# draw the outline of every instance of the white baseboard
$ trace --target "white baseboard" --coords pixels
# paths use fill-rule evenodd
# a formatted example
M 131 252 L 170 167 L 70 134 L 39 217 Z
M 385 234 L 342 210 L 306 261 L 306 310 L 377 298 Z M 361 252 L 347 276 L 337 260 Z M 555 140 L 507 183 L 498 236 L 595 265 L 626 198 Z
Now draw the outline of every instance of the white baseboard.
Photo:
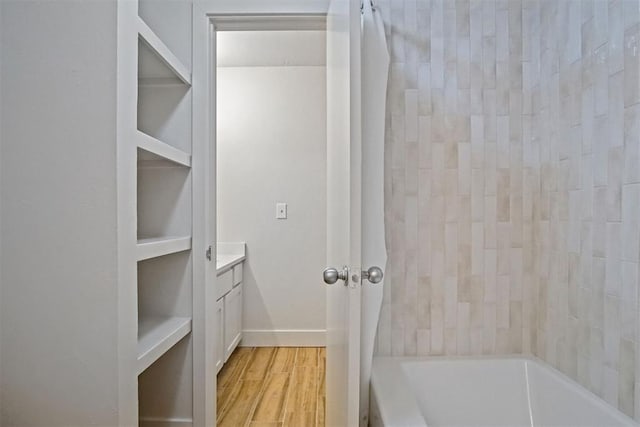
M 192 419 L 182 418 L 171 418 L 149 417 L 141 417 L 139 421 L 139 426 L 142 427 L 192 427 L 193 423 Z
M 326 345 L 326 330 L 243 330 L 243 335 L 239 346 L 250 347 L 268 347 L 272 346 L 289 347 L 322 347 Z

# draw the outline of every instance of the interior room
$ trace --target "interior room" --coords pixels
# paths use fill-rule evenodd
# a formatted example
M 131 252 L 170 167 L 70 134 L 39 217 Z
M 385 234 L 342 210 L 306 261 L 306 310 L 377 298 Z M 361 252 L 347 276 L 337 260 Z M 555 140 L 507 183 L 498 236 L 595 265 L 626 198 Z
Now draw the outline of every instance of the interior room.
M 217 139 L 217 233 L 219 242 L 246 242 L 247 258 L 244 264 L 244 341 L 249 345 L 324 345 L 325 315 L 324 287 L 317 273 L 323 269 L 325 261 L 326 209 L 326 116 L 325 31 L 222 31 L 217 33 Z
M 324 365 L 325 325 L 325 290 L 320 274 L 326 261 L 326 53 L 324 24 L 321 20 L 304 30 L 220 31 L 216 32 L 216 183 L 218 252 L 231 241 L 245 246 L 245 256 L 242 265 L 240 347 L 233 353 L 234 341 L 221 343 L 227 354 L 218 376 L 218 425 L 240 425 L 246 422 L 285 422 L 289 425 L 317 425 L 323 425 L 324 411 Z M 234 293 L 219 293 L 223 308 L 224 330 L 229 328 L 228 300 Z M 297 408 L 293 399 L 300 399 L 305 409 Z M 226 331 L 219 337 L 227 337 L 230 332 Z
M 584 427 L 640 426 L 640 0 L 0 0 L 0 426 L 285 427 L 475 426 Z

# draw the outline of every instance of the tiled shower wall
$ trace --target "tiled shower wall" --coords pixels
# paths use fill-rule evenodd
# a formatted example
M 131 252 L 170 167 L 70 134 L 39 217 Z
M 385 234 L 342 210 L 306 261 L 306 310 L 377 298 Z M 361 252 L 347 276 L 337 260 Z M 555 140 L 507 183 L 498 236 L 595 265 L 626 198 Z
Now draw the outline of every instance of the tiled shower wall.
M 392 60 L 387 105 L 386 206 L 389 261 L 382 313 L 377 338 L 378 355 L 443 355 L 533 353 L 555 366 L 630 415 L 640 415 L 640 371 L 638 296 L 638 267 L 640 259 L 640 0 L 377 0 L 385 23 Z
M 640 251 L 640 0 L 615 0 L 553 1 L 531 2 L 527 15 L 534 33 L 531 43 L 539 47 L 539 71 L 529 74 L 533 96 L 534 116 L 531 136 L 536 152 L 532 154 L 540 168 L 540 182 L 527 183 L 538 199 L 535 204 L 535 233 L 539 236 L 536 285 L 539 298 L 536 355 L 558 368 L 627 414 L 640 420 L 640 357 L 638 345 L 638 274 Z
M 531 93 L 523 87 L 523 74 L 532 67 L 532 51 L 523 43 L 522 2 L 518 0 L 389 0 L 378 2 L 385 21 L 391 55 L 387 110 L 387 169 L 386 207 L 389 262 L 377 346 L 378 354 L 418 355 L 519 353 L 530 350 L 534 297 L 523 285 L 533 280 L 533 266 L 526 243 L 532 228 L 532 215 L 524 212 L 524 125 L 531 122 Z

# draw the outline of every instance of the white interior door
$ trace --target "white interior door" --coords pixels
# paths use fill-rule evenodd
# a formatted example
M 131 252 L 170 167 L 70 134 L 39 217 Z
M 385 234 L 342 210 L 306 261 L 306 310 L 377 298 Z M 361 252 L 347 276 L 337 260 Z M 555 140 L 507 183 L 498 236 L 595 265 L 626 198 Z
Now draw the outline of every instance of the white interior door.
M 216 207 L 215 92 L 215 32 L 208 14 L 209 2 L 205 0 L 194 0 L 192 10 L 193 33 L 192 70 L 192 112 L 193 116 L 192 131 L 193 146 L 192 151 L 193 197 L 193 234 L 192 239 L 194 274 L 193 311 L 193 325 L 192 336 L 199 338 L 194 340 L 194 386 L 193 425 L 204 426 L 216 426 L 216 405 L 210 403 L 216 401 L 216 356 L 218 349 L 216 342 L 219 324 L 216 305 Z
M 355 274 L 359 279 L 361 268 L 361 161 L 360 13 L 360 4 L 358 0 L 331 0 L 327 20 L 327 221 L 327 264 L 340 272 L 341 278 L 331 285 L 327 285 L 327 330 L 326 425 L 331 426 L 357 426 L 359 422 L 360 327 L 361 317 L 361 288 L 358 280 L 352 280 Z M 347 266 L 348 273 L 343 275 L 343 266 Z

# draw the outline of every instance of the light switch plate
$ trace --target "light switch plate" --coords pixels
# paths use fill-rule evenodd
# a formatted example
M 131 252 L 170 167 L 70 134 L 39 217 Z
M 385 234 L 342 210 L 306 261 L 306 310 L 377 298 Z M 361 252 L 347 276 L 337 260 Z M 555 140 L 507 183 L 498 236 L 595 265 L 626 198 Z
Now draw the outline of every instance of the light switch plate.
M 277 202 L 276 205 L 276 219 L 287 219 L 287 203 Z

